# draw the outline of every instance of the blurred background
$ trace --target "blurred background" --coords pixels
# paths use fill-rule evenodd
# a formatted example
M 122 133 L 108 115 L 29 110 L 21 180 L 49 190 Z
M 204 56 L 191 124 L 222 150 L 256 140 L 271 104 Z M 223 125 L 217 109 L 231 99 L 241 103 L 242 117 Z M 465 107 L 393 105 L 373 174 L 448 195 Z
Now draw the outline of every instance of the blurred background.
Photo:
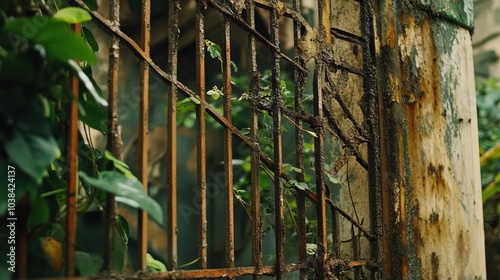
M 500 150 L 500 33 L 500 0 L 475 0 L 475 28 L 473 36 L 474 61 L 476 81 L 480 147 L 481 151 L 481 164 L 485 229 L 485 238 L 488 279 L 500 279 Z

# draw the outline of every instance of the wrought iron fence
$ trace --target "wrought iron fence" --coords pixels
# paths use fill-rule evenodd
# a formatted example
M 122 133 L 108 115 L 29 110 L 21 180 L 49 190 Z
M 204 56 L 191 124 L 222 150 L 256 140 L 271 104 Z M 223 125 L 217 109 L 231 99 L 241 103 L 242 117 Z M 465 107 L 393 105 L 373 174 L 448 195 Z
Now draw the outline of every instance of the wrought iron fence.
M 82 0 L 75 0 L 76 5 L 87 9 L 110 38 L 108 89 L 109 98 L 108 149 L 118 157 L 121 153 L 119 118 L 119 59 L 122 46 L 127 46 L 140 61 L 139 150 L 138 177 L 146 188 L 149 184 L 148 134 L 150 73 L 168 86 L 166 94 L 167 114 L 166 126 L 165 183 L 168 192 L 166 206 L 167 272 L 155 274 L 150 277 L 170 279 L 217 278 L 234 278 L 247 275 L 259 280 L 269 275 L 281 280 L 291 274 L 293 278 L 335 279 L 345 277 L 357 279 L 381 278 L 381 191 L 379 175 L 376 74 L 373 59 L 373 25 L 372 2 L 367 0 L 309 1 L 314 3 L 312 16 L 305 18 L 301 0 L 287 2 L 259 0 L 252 1 L 174 0 L 168 1 L 167 25 L 161 30 L 167 34 L 166 50 L 168 65 L 165 70 L 151 56 L 151 1 L 142 0 L 140 43 L 120 29 L 120 0 L 110 0 L 110 19 L 90 10 Z M 179 269 L 179 240 L 183 234 L 178 227 L 179 208 L 178 181 L 178 105 L 181 98 L 190 98 L 195 105 L 197 200 L 198 260 L 196 269 Z M 207 123 L 210 119 L 223 130 L 223 171 L 224 212 L 218 213 L 224 220 L 225 265 L 221 267 L 210 267 L 209 240 L 207 205 L 210 196 L 207 192 Z M 221 109 L 216 108 L 207 88 L 207 61 L 213 63 L 213 59 L 206 56 L 209 42 L 205 35 L 207 23 L 221 31 L 220 55 L 222 88 L 216 92 L 222 99 Z M 240 203 L 248 210 L 251 233 L 251 257 L 248 266 L 237 265 L 235 253 L 235 205 Z M 185 5 L 193 5 L 195 38 L 195 64 L 179 60 L 179 40 L 185 30 L 179 31 L 179 21 L 187 17 Z M 274 259 L 271 264 L 265 262 L 263 252 L 263 221 L 262 192 L 265 184 L 271 186 L 267 192 L 272 195 L 270 231 L 274 232 Z M 68 195 L 67 276 L 74 276 L 76 217 L 74 195 Z M 249 196 L 243 199 L 235 187 L 235 155 L 242 156 L 236 146 L 244 147 L 249 154 L 248 184 Z M 115 208 L 114 197 L 108 194 L 106 213 L 107 225 L 105 267 L 111 268 Z M 148 248 L 148 218 L 145 212 L 138 214 L 138 242 L 140 267 L 145 267 Z M 233 91 L 235 57 L 242 63 L 248 77 L 247 92 L 236 95 Z M 192 69 L 197 85 L 190 86 L 179 79 L 179 67 Z M 220 23 L 206 22 L 206 14 L 216 14 Z M 266 81 L 263 67 L 258 64 L 263 60 L 269 65 L 269 74 Z M 235 53 L 234 42 L 244 46 L 244 54 Z M 245 118 L 248 128 L 236 125 L 236 118 Z M 76 193 L 77 181 L 71 181 L 68 194 Z M 293 73 L 287 84 L 281 75 L 285 70 Z M 293 42 L 293 49 L 282 49 L 283 41 Z M 234 106 L 247 106 L 245 110 L 235 115 Z M 353 17 L 359 25 L 346 27 L 343 21 L 350 23 Z M 233 36 L 234 29 L 246 34 L 245 38 Z M 263 139 L 262 130 L 270 131 L 270 138 Z M 293 36 L 282 38 L 287 27 Z M 77 118 L 75 114 L 72 125 L 76 134 Z M 76 165 L 71 169 L 76 179 Z M 287 239 L 298 244 L 287 245 Z M 265 25 L 258 28 L 256 20 Z

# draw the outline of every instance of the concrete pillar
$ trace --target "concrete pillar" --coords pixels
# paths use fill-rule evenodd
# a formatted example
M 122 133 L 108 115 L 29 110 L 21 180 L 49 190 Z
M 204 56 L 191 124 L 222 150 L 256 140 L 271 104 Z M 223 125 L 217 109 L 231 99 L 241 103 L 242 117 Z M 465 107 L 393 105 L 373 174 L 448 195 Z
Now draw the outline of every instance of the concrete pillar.
M 413 1 L 381 0 L 376 2 L 376 50 L 379 75 L 379 99 L 381 134 L 384 234 L 383 240 L 384 274 L 387 279 L 486 279 L 484 239 L 474 78 L 471 32 L 473 23 L 472 0 L 419 0 Z

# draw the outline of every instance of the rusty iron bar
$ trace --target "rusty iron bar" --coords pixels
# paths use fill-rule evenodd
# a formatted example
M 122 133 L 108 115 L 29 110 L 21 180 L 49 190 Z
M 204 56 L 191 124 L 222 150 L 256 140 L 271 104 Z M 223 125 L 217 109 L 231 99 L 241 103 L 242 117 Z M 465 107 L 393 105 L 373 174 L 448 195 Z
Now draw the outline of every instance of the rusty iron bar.
M 299 252 L 299 260 L 302 265 L 307 265 L 307 254 L 306 249 L 307 245 L 306 230 L 306 216 L 305 197 L 303 194 L 299 194 L 297 198 L 298 222 L 298 232 L 297 232 L 299 240 L 298 248 Z M 297 115 L 294 120 L 296 124 L 295 133 L 295 166 L 303 172 L 296 172 L 296 180 L 299 182 L 304 182 L 305 177 L 304 150 L 304 139 L 302 118 Z M 294 70 L 294 74 L 295 94 L 294 99 L 295 111 L 300 112 L 304 110 L 302 104 L 304 85 L 307 77 L 302 72 Z M 302 34 L 301 30 L 304 26 L 300 21 L 294 18 L 293 21 L 294 43 L 295 49 L 295 59 L 297 63 L 305 68 L 306 67 L 304 59 L 302 57 L 302 52 L 300 46 L 301 38 Z M 301 12 L 301 0 L 293 0 L 293 10 L 300 15 Z M 300 279 L 303 280 L 307 279 L 307 268 L 300 269 Z
M 325 279 L 325 263 L 327 256 L 326 248 L 327 250 L 326 211 L 326 203 L 325 199 L 326 195 L 325 179 L 322 173 L 324 162 L 324 129 L 323 125 L 319 125 L 314 128 L 317 136 L 314 140 L 314 150 L 316 177 L 316 205 L 317 227 L 318 234 L 317 238 L 318 262 L 319 262 L 316 274 L 317 279 Z M 321 76 L 324 69 L 323 62 L 316 63 L 314 74 L 313 98 L 314 114 L 316 118 L 322 118 L 323 111 L 321 86 L 322 80 Z
M 176 270 L 178 265 L 177 252 L 177 238 L 178 234 L 177 229 L 177 152 L 176 148 L 177 144 L 177 116 L 176 112 L 177 106 L 177 86 L 171 82 L 167 98 L 167 151 L 166 156 L 167 160 L 167 216 L 167 248 L 168 246 L 167 259 L 172 270 Z M 178 25 L 180 5 L 180 0 L 170 0 L 168 8 L 168 21 L 169 25 L 168 32 L 168 71 L 173 81 L 177 80 L 178 49 L 179 31 Z
M 366 142 L 369 140 L 361 134 L 360 137 L 351 137 L 340 128 L 340 125 L 326 104 L 324 104 L 323 108 L 326 119 L 326 124 L 323 124 L 324 120 L 318 118 L 308 113 L 303 110 L 298 113 L 287 109 L 283 107 L 282 112 L 285 116 L 290 117 L 298 117 L 303 121 L 307 123 L 312 127 L 314 127 L 321 123 L 321 125 L 325 125 L 324 128 L 333 135 L 338 136 L 347 146 L 350 150 L 350 154 L 354 155 L 359 164 L 368 170 L 368 163 L 361 154 L 355 146 L 355 143 L 360 142 Z M 273 110 L 268 106 L 264 106 L 258 103 L 258 107 L 265 110 L 269 111 Z M 323 91 L 328 94 L 330 94 L 330 90 L 326 87 L 323 87 Z
M 262 268 L 262 224 L 261 215 L 259 178 L 260 162 L 260 156 L 258 152 L 252 149 L 251 154 L 251 181 L 251 198 L 252 234 L 252 265 L 258 269 Z M 259 86 L 259 78 L 257 74 L 257 61 L 256 40 L 253 34 L 248 33 L 248 45 L 247 54 L 249 62 L 249 70 L 248 74 L 250 78 L 249 94 L 253 97 L 257 97 L 260 93 Z M 250 105 L 250 138 L 252 142 L 256 144 L 259 143 L 259 130 L 258 120 L 259 122 L 258 109 L 253 102 Z M 255 3 L 252 1 L 247 1 L 247 21 L 249 26 L 253 29 L 255 29 Z M 262 279 L 262 275 L 254 275 L 252 279 L 257 280 Z
M 159 273 L 147 274 L 148 279 L 199 279 L 206 278 L 213 279 L 229 277 L 236 277 L 248 275 L 259 276 L 275 276 L 275 266 L 263 266 L 259 268 L 253 267 L 218 268 L 214 269 L 181 270 Z M 296 264 L 292 263 L 285 266 L 285 272 L 292 272 L 302 269 L 307 268 L 300 264 Z M 346 262 L 349 267 L 354 267 L 367 266 L 367 261 L 363 260 L 352 260 Z M 55 278 L 44 278 L 44 280 L 87 280 L 89 277 L 77 277 L 65 278 L 57 277 Z M 129 275 L 119 276 L 124 280 L 129 280 L 144 279 L 144 275 L 137 274 L 135 275 Z
M 345 62 L 342 62 L 338 63 L 332 60 L 333 61 L 329 61 L 329 64 L 333 67 L 342 70 L 344 70 L 350 73 L 355 74 L 362 77 L 366 77 L 365 76 L 363 69 L 360 69 L 353 66 Z
M 340 229 L 340 222 L 339 211 L 333 207 L 331 206 L 330 206 L 332 213 L 332 232 L 333 257 L 337 259 L 341 257 L 341 248 Z
M 119 76 L 119 47 L 120 41 L 118 37 L 112 34 L 110 43 L 109 58 L 108 87 L 108 135 L 107 148 L 116 158 L 120 159 L 122 146 L 121 135 L 121 129 L 118 122 L 118 98 L 119 90 L 118 86 Z M 106 208 L 105 213 L 106 231 L 104 259 L 104 270 L 110 271 L 113 270 L 114 238 L 116 204 L 114 195 L 110 193 L 106 193 Z M 114 27 L 119 28 L 120 22 L 120 6 L 119 0 L 112 0 L 110 3 L 110 15 L 111 23 Z
M 231 19 L 231 22 L 236 24 L 245 31 L 246 31 L 254 35 L 254 37 L 262 43 L 274 53 L 277 53 L 282 58 L 296 68 L 301 70 L 302 72 L 307 73 L 307 69 L 299 65 L 291 58 L 281 52 L 278 45 L 268 40 L 268 39 L 251 27 L 244 21 L 242 19 L 226 9 L 213 0 L 205 0 L 209 5 L 221 13 L 225 17 Z
M 359 235 L 356 235 L 353 224 L 352 226 L 351 224 L 351 228 L 352 248 L 352 255 L 354 259 L 359 259 L 360 257 L 361 252 L 360 251 L 360 240 Z M 354 279 L 359 280 L 357 279 L 362 279 L 361 276 L 362 270 L 361 272 L 362 267 L 354 267 Z
M 328 121 L 329 126 L 335 131 L 335 133 L 350 150 L 355 157 L 357 161 L 361 166 L 367 170 L 369 169 L 369 165 L 362 155 L 356 148 L 352 140 L 344 133 L 340 127 L 340 125 L 329 108 L 328 108 L 326 104 L 323 104 L 323 111 Z
M 253 140 L 247 138 L 238 132 L 234 126 L 222 116 L 216 112 L 216 110 L 212 108 L 205 102 L 200 102 L 206 106 L 207 106 L 207 110 L 209 114 L 213 116 L 223 127 L 231 129 L 236 137 L 240 138 L 258 154 L 262 154 Z M 181 83 L 176 80 L 177 79 L 172 79 L 172 76 L 159 70 L 162 70 L 157 67 L 155 69 L 156 64 L 151 61 L 147 61 L 152 67 L 155 72 L 166 81 L 172 83 L 175 87 L 179 87 L 186 95 L 190 96 L 194 96 L 194 93 Z M 141 57 L 143 53 L 135 51 L 136 55 Z M 130 47 L 131 45 L 134 52 L 133 44 L 129 44 Z M 271 161 L 271 166 L 275 165 Z M 125 39 L 125 43 L 129 43 L 126 40 Z M 270 163 L 268 162 L 266 165 Z
M 250 267 L 244 267 L 216 269 L 194 270 L 177 271 L 170 273 L 159 273 L 154 275 L 154 278 L 165 279 L 213 279 L 235 277 L 243 276 L 247 275 L 270 276 L 274 275 L 274 267 L 266 266 L 260 268 Z
M 281 95 L 281 83 L 280 60 L 281 59 L 279 45 L 279 17 L 277 9 L 271 9 L 271 22 L 270 26 L 271 34 L 271 42 L 277 47 L 277 51 L 272 53 L 272 75 L 271 79 L 272 93 L 273 134 L 273 148 L 274 168 L 272 169 L 274 173 L 275 224 L 276 256 L 276 279 L 285 279 L 285 235 L 284 212 L 284 199 L 283 187 L 281 179 L 282 169 L 282 133 L 281 128 L 282 124 L 281 119 L 281 110 L 283 101 Z M 277 0 L 270 2 L 277 5 Z
M 342 98 L 341 93 L 342 89 L 343 90 L 347 87 L 348 79 L 348 71 L 342 70 L 338 81 L 336 86 L 333 80 L 330 75 L 326 75 L 326 78 L 329 85 L 335 85 L 332 89 L 324 89 L 326 95 L 332 95 L 333 97 L 338 103 L 346 116 L 351 122 L 356 129 L 360 137 L 367 139 L 370 137 L 366 135 L 365 129 L 361 126 L 352 113 L 348 106 Z
M 142 62 L 141 65 L 141 79 L 139 123 L 139 135 L 138 139 L 139 149 L 139 179 L 142 183 L 147 193 L 148 189 L 148 172 L 149 168 L 148 163 L 148 137 L 149 103 L 149 64 Z M 138 231 L 139 265 L 141 269 L 145 269 L 147 264 L 146 256 L 148 247 L 148 216 L 146 211 L 139 210 L 138 215 Z M 149 57 L 150 53 L 150 19 L 151 5 L 150 0 L 142 0 L 141 19 L 141 46 L 146 56 Z
M 78 176 L 78 110 L 79 88 L 79 82 L 78 78 L 75 74 L 71 79 L 71 87 L 73 95 L 70 110 L 68 138 L 68 178 L 67 201 L 67 211 L 66 254 L 66 277 L 71 277 L 75 275 L 75 252 L 76 240 L 77 198 Z M 75 24 L 73 27 L 73 31 L 79 36 L 81 32 L 81 24 Z
M 336 28 L 331 28 L 330 31 L 330 33 L 339 39 L 353 43 L 361 45 L 365 44 L 367 42 L 365 38 L 362 37 L 352 33 Z
M 226 228 L 225 237 L 225 250 L 226 266 L 231 268 L 235 266 L 235 252 L 234 229 L 234 216 L 233 193 L 233 156 L 232 152 L 233 146 L 232 132 L 229 128 L 224 128 L 224 161 L 225 183 L 225 202 L 226 206 L 225 221 Z M 232 124 L 232 107 L 231 70 L 231 44 L 230 25 L 231 21 L 226 17 L 224 17 L 223 24 L 223 37 L 224 41 L 223 50 L 223 116 Z
M 362 45 L 363 51 L 363 67 L 366 73 L 365 79 L 363 80 L 364 94 L 364 106 L 365 117 L 371 138 L 368 148 L 368 160 L 370 163 L 369 173 L 370 191 L 370 216 L 372 231 L 375 238 L 371 243 L 371 257 L 376 267 L 372 271 L 372 278 L 382 278 L 383 264 L 383 244 L 382 240 L 383 233 L 382 198 L 383 192 L 382 188 L 381 169 L 380 135 L 379 116 L 378 98 L 376 69 L 374 64 L 375 58 L 374 25 L 373 2 L 370 0 L 363 0 L 361 3 L 361 33 L 366 42 Z
M 356 219 L 352 217 L 348 214 L 341 208 L 332 201 L 332 199 L 328 198 L 327 197 L 326 202 L 332 209 L 332 211 L 336 211 L 351 223 L 363 233 L 365 237 L 371 241 L 376 237 L 372 234 L 355 220 Z
M 197 32 L 196 41 L 196 73 L 197 95 L 198 99 L 202 102 L 196 106 L 197 145 L 197 183 L 199 194 L 199 241 L 199 246 L 200 268 L 207 269 L 207 256 L 208 252 L 207 247 L 207 212 L 206 214 L 207 200 L 206 194 L 207 180 L 206 151 L 206 96 L 205 73 L 205 37 L 204 14 L 206 7 L 203 0 L 196 0 L 196 28 Z
M 140 60 L 145 61 L 149 64 L 151 69 L 165 82 L 174 86 L 182 92 L 185 96 L 196 99 L 198 101 L 205 107 L 208 114 L 216 121 L 225 128 L 229 128 L 237 138 L 244 142 L 248 147 L 262 155 L 268 157 L 259 149 L 259 145 L 244 135 L 213 107 L 204 100 L 200 100 L 195 92 L 181 82 L 176 79 L 173 79 L 171 75 L 162 70 L 158 65 L 151 60 L 147 58 L 140 48 L 130 37 L 125 34 L 118 28 L 114 27 L 111 23 L 96 12 L 90 10 L 82 0 L 74 0 L 78 5 L 88 11 L 102 26 L 104 30 L 111 34 L 114 34 L 120 38 L 132 51 Z M 271 159 L 265 162 L 269 169 L 273 170 L 273 165 Z M 310 199 L 315 201 L 314 195 L 310 192 L 305 195 Z M 302 190 L 297 190 L 298 192 L 302 192 Z
M 325 279 L 326 275 L 326 261 L 328 257 L 327 246 L 327 225 L 326 208 L 327 188 L 325 180 L 324 167 L 325 129 L 322 123 L 314 127 L 317 136 L 314 140 L 315 165 L 316 179 L 316 192 L 317 200 L 316 204 L 317 228 L 318 233 L 317 240 L 317 253 L 318 265 L 316 271 L 316 279 Z M 315 118 L 322 120 L 324 108 L 323 91 L 323 75 L 326 69 L 325 62 L 319 58 L 316 62 L 314 73 L 313 98 L 313 109 Z M 325 51 L 331 44 L 328 30 L 330 30 L 330 2 L 326 0 L 318 0 L 318 48 Z
M 277 276 L 276 268 L 272 266 L 263 266 L 259 268 L 255 267 L 243 267 L 229 268 L 211 269 L 201 270 L 177 271 L 162 273 L 153 274 L 153 278 L 166 279 L 193 279 L 208 278 L 212 279 L 223 278 L 232 278 L 246 275 L 267 276 Z M 303 266 L 299 264 L 289 264 L 284 266 L 283 270 L 288 273 L 288 272 L 292 272 L 303 268 Z M 357 263 L 363 263 L 362 261 Z

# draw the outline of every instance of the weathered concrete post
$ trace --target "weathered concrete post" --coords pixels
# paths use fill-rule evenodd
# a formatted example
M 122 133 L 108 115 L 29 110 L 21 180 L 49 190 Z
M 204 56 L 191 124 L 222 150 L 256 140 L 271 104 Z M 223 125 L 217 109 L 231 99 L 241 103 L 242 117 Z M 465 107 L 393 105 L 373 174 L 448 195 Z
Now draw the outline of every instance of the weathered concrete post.
M 418 0 L 412 1 L 390 0 L 376 1 L 376 49 L 379 73 L 379 97 L 381 132 L 382 168 L 384 228 L 384 275 L 389 279 L 485 279 L 484 240 L 475 95 L 471 39 L 473 20 L 472 0 Z

